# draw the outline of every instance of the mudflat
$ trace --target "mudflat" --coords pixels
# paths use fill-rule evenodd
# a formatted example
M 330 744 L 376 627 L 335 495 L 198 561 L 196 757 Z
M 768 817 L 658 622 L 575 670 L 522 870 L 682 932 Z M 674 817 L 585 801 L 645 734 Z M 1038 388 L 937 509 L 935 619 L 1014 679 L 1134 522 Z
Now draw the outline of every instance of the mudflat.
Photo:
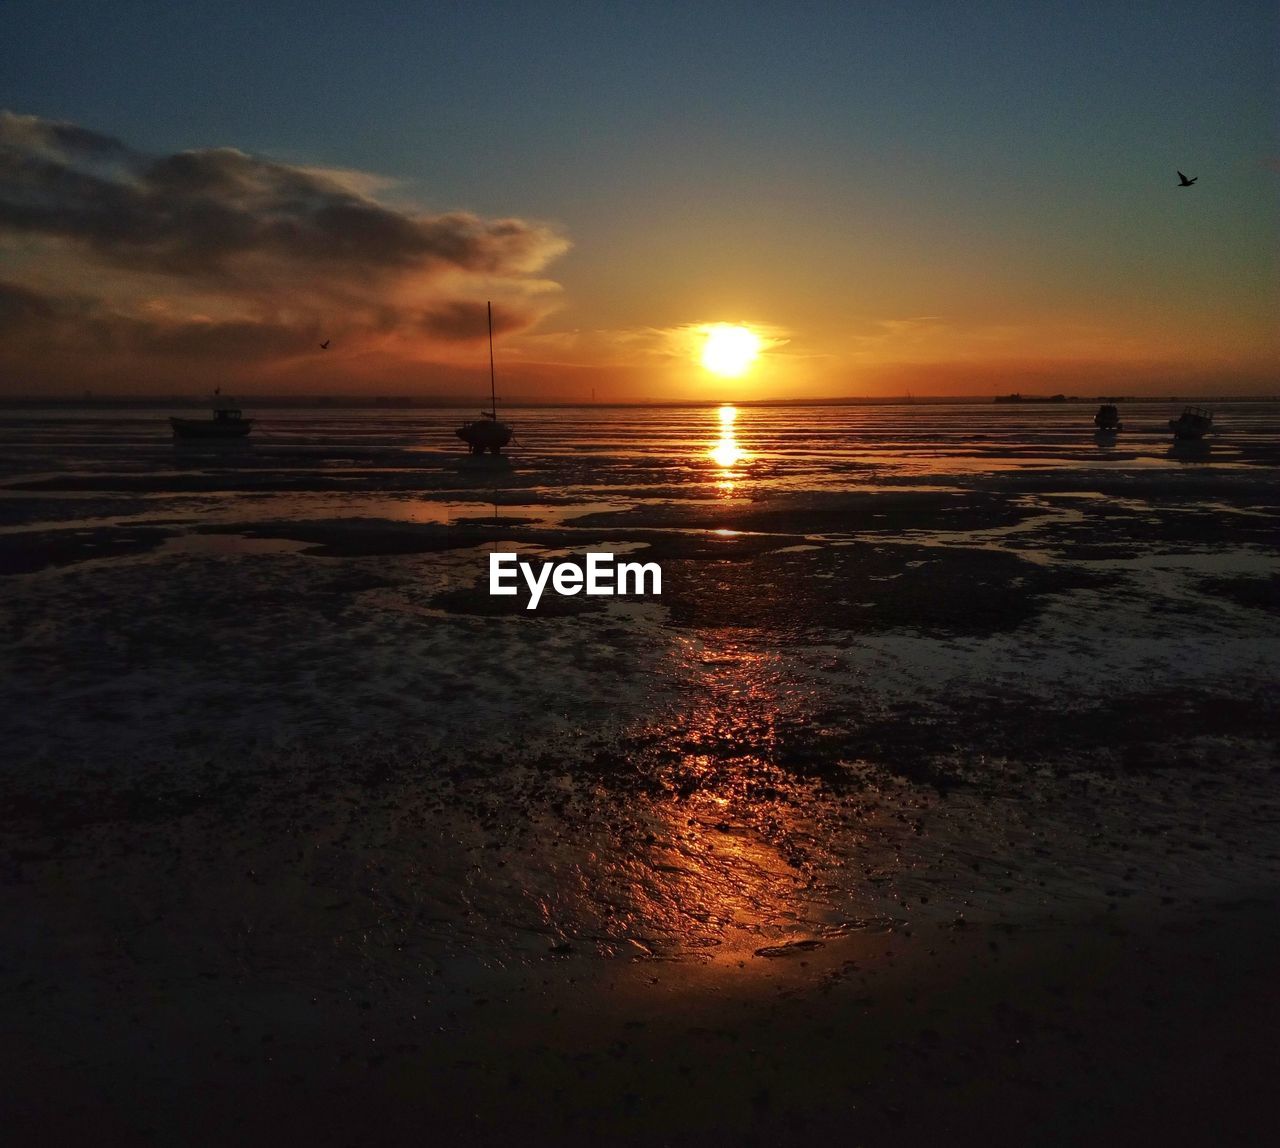
M 1280 1005 L 1271 975 L 1280 952 L 1280 760 L 1276 751 L 1278 475 L 1254 456 L 1183 468 L 1165 460 L 847 473 L 819 481 L 781 456 L 681 476 L 671 460 L 644 486 L 635 467 L 539 455 L 478 491 L 473 478 L 365 445 L 357 473 L 346 454 L 236 458 L 232 491 L 213 462 L 172 478 L 159 459 L 113 487 L 109 465 L 6 478 L 0 539 L 4 768 L 0 776 L 0 985 L 8 1035 L 0 1051 L 6 1126 L 23 1142 L 570 1143 L 910 1143 L 943 1136 L 960 1143 L 1257 1142 L 1274 1126 L 1270 1089 Z M 557 562 L 597 549 L 663 565 L 660 599 L 491 598 L 487 560 L 494 547 Z M 254 468 L 290 474 L 282 481 L 251 495 Z

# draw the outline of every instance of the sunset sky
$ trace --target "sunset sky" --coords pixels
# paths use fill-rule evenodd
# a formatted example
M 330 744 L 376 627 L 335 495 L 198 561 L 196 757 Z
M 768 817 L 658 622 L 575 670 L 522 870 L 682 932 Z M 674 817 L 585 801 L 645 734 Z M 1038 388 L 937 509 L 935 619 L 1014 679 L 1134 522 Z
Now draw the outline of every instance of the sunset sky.
M 501 393 L 508 401 L 726 399 L 1024 392 L 1280 393 L 1277 90 L 1280 19 L 1275 2 L 700 4 L 151 3 L 9 0 L 0 11 L 0 394 L 193 393 L 218 385 L 246 394 L 358 393 L 462 396 L 488 387 L 484 301 L 493 300 Z M 732 377 L 703 366 L 703 339 L 714 324 L 747 327 L 760 353 Z M 1176 168 L 1199 180 L 1179 190 Z

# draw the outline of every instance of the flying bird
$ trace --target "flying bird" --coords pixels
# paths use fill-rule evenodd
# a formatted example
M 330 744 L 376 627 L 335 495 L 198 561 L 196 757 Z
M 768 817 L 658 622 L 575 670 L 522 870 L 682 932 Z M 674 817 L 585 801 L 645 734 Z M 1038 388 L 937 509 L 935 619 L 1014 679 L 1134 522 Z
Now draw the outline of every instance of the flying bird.
M 328 350 L 330 343 L 331 339 L 327 339 L 322 343 L 320 345 L 321 349 Z
M 1189 178 L 1179 170 L 1177 173 L 1180 180 L 1179 187 L 1188 187 L 1192 185 L 1197 181 L 1198 177 Z

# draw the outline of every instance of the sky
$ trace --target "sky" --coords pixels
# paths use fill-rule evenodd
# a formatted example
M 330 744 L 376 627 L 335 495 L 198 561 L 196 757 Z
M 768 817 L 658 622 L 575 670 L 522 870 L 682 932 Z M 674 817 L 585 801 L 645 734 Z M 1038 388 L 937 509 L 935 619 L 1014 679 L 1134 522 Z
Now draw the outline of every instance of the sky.
M 492 301 L 499 390 L 505 401 L 642 401 L 1000 394 L 1280 394 L 1278 55 L 1280 10 L 1274 3 L 937 3 L 918 0 L 832 4 L 288 3 L 5 0 L 0 14 L 0 394 L 185 393 L 467 395 L 487 391 L 486 308 Z M 734 378 L 702 365 L 703 340 L 717 325 L 746 327 L 760 353 Z M 1179 189 L 1177 169 L 1198 180 Z

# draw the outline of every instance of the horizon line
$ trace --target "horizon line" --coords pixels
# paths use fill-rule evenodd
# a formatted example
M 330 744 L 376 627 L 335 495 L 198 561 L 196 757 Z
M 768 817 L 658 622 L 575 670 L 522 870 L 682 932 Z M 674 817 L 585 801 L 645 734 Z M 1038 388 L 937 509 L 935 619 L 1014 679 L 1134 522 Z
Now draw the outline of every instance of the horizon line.
M 1280 393 L 1208 395 L 1198 393 L 1174 394 L 1092 394 L 1070 395 L 1062 393 L 1008 392 L 1000 394 L 934 395 L 895 395 L 783 398 L 616 400 L 564 399 L 526 400 L 503 403 L 507 409 L 692 407 L 698 408 L 710 406 L 763 407 L 873 405 L 966 404 L 1036 405 L 1099 402 L 1183 402 L 1216 403 L 1280 401 Z M 45 396 L 31 395 L 0 396 L 0 408 L 99 406 L 123 405 L 205 407 L 218 398 L 228 403 L 288 407 L 375 407 L 421 409 L 465 409 L 475 405 L 474 397 L 442 396 L 336 394 L 309 396 L 247 392 L 219 396 L 163 395 L 122 392 L 114 393 Z

